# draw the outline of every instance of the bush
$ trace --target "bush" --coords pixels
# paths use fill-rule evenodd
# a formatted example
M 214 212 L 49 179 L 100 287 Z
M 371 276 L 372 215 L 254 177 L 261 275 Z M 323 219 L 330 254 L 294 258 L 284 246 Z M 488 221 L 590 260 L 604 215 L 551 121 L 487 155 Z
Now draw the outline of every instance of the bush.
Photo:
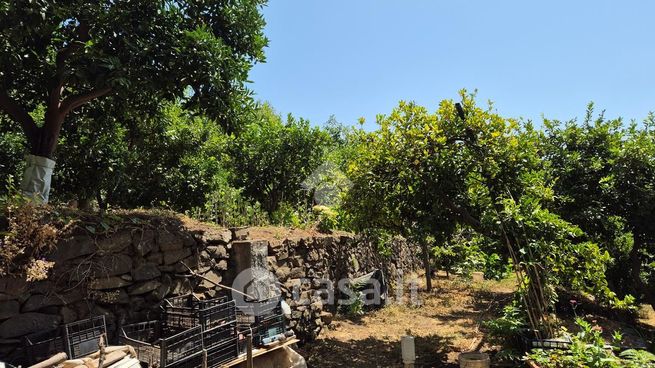
M 3 231 L 0 240 L 0 276 L 24 277 L 28 281 L 36 281 L 46 279 L 50 269 L 54 266 L 54 263 L 41 258 L 55 247 L 58 231 L 51 223 L 52 219 L 49 207 L 34 205 L 20 195 L 10 195 L 3 198 L 2 205 L 3 214 L 7 221 L 7 230 Z
M 533 360 L 543 368 L 587 367 L 592 368 L 617 368 L 621 367 L 640 368 L 655 367 L 655 355 L 645 351 L 631 349 L 619 353 L 617 348 L 608 348 L 602 336 L 602 329 L 598 326 L 593 326 L 588 322 L 579 318 L 575 321 L 581 331 L 571 337 L 571 349 L 565 350 L 556 349 L 552 350 L 534 349 L 531 353 L 527 354 L 527 358 Z M 623 337 L 618 333 L 613 334 L 614 345 L 618 345 Z
M 338 213 L 332 209 L 328 207 L 324 206 L 313 206 L 313 214 L 317 217 L 317 221 L 316 225 L 318 230 L 321 232 L 328 233 L 332 230 L 337 228 L 337 221 Z

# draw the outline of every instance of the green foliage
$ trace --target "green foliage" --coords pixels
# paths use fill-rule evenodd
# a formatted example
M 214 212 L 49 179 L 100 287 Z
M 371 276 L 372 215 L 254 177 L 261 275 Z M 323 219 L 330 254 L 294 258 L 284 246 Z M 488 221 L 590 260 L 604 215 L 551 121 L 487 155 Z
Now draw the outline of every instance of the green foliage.
M 244 188 L 245 195 L 260 203 L 265 210 L 270 213 L 275 211 L 281 203 L 285 202 L 297 206 L 311 207 L 310 196 L 301 185 L 323 161 L 324 153 L 330 141 L 328 135 L 319 128 L 312 128 L 305 119 L 296 119 L 289 115 L 285 123 L 269 106 L 265 104 L 259 108 L 253 122 L 247 125 L 230 146 L 230 157 L 231 169 L 235 173 L 234 182 L 236 186 Z
M 647 266 L 654 251 L 655 237 L 655 226 L 652 220 L 652 214 L 655 209 L 655 137 L 653 131 L 653 115 L 649 116 L 641 127 L 633 123 L 627 126 L 620 119 L 608 120 L 601 114 L 594 118 L 593 105 L 590 105 L 584 122 L 580 125 L 570 122 L 564 124 L 547 120 L 545 135 L 541 142 L 543 149 L 543 156 L 549 163 L 551 174 L 556 180 L 554 190 L 558 200 L 549 204 L 550 208 L 566 219 L 576 224 L 604 249 L 609 252 L 613 260 L 613 266 L 606 272 L 616 292 L 621 294 L 632 293 L 655 305 L 652 271 Z
M 283 201 L 275 211 L 271 213 L 271 222 L 275 224 L 297 228 L 303 227 L 306 223 L 307 215 L 305 214 L 301 214 L 299 210 L 295 207 Z
M 503 309 L 502 315 L 499 318 L 483 322 L 483 326 L 488 332 L 491 338 L 496 341 L 504 344 L 504 346 L 518 346 L 519 340 L 523 335 L 525 330 L 528 328 L 527 321 L 527 316 L 524 309 L 521 307 L 519 302 L 515 300 L 510 304 L 506 305 Z
M 440 262 L 453 264 L 467 256 L 457 242 L 448 244 L 460 226 L 466 226 L 502 245 L 496 249 L 506 252 L 509 244 L 517 253 L 517 266 L 528 271 L 528 277 L 539 279 L 551 294 L 546 301 L 555 301 L 554 286 L 558 285 L 589 292 L 606 300 L 613 300 L 615 296 L 608 288 L 604 275 L 610 256 L 593 242 L 586 241 L 581 230 L 548 210 L 543 204 L 555 201 L 551 177 L 539 154 L 538 135 L 530 125 L 521 126 L 514 120 L 502 118 L 490 107 L 484 110 L 476 106 L 471 95 L 462 92 L 465 119 L 460 118 L 452 101 L 442 101 L 436 113 L 430 113 L 423 107 L 403 102 L 388 116 L 378 117 L 379 130 L 366 135 L 359 146 L 358 156 L 350 166 L 348 174 L 354 185 L 349 192 L 344 207 L 353 214 L 355 226 L 387 229 L 436 246 L 433 251 Z M 542 276 L 530 271 L 535 269 L 544 270 Z
M 317 229 L 322 232 L 328 233 L 332 230 L 337 228 L 337 221 L 338 213 L 332 209 L 328 207 L 324 206 L 314 206 L 312 210 L 317 219 Z
M 216 184 L 216 188 L 207 194 L 206 201 L 203 208 L 194 208 L 191 213 L 195 217 L 206 221 L 210 221 L 227 227 L 242 226 L 258 226 L 268 224 L 268 216 L 258 202 L 252 202 L 243 196 L 243 190 L 232 187 L 227 181 L 222 180 Z
M 259 9 L 266 3 L 260 0 L 240 0 L 227 3 L 220 1 L 191 2 L 187 1 L 131 1 L 126 3 L 111 1 L 71 1 L 65 2 L 40 0 L 25 2 L 0 1 L 0 17 L 3 21 L 0 29 L 0 85 L 24 105 L 28 111 L 48 101 L 43 97 L 59 84 L 66 86 L 63 98 L 95 88 L 111 87 L 115 95 L 127 97 L 137 92 L 143 98 L 153 100 L 183 98 L 187 107 L 198 108 L 228 126 L 249 96 L 244 85 L 252 62 L 264 61 L 263 48 L 268 44 L 263 32 L 264 21 Z M 138 108 L 129 102 L 116 100 L 112 103 Z
M 608 347 L 602 336 L 602 329 L 578 318 L 576 322 L 581 331 L 571 337 L 571 347 L 567 350 L 551 350 L 535 349 L 526 356 L 533 360 L 542 367 L 547 368 L 583 367 L 596 368 L 617 368 L 621 367 L 638 368 L 655 367 L 655 356 L 647 351 L 633 350 L 627 350 L 618 354 L 615 348 Z M 620 343 L 621 334 L 614 334 L 614 344 Z

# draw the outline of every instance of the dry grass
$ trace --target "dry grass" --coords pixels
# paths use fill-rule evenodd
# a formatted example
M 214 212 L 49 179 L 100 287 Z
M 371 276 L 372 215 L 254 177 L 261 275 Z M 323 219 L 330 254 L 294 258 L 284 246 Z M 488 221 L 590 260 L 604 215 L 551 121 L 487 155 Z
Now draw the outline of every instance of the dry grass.
M 304 353 L 311 367 L 402 367 L 400 355 L 400 337 L 409 333 L 416 337 L 417 367 L 433 367 L 456 366 L 457 357 L 460 352 L 478 349 L 484 351 L 493 348 L 484 341 L 484 334 L 479 330 L 481 322 L 495 317 L 504 304 L 510 300 L 515 287 L 513 280 L 474 282 L 467 280 L 442 278 L 436 281 L 436 285 L 430 294 L 420 289 L 419 296 L 422 305 L 416 306 L 406 303 L 395 303 L 380 310 L 369 313 L 358 319 L 336 318 L 330 328 L 323 333 L 317 342 L 306 346 Z

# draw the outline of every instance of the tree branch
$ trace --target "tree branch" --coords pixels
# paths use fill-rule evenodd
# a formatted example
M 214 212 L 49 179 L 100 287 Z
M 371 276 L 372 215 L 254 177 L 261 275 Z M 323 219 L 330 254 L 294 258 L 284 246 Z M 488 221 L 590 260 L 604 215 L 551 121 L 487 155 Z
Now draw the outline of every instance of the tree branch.
M 88 92 L 67 97 L 61 104 L 59 110 L 61 114 L 66 115 L 71 111 L 92 100 L 108 94 L 112 89 L 111 87 L 103 87 L 105 88 L 94 89 Z
M 54 82 L 51 89 L 49 99 L 49 107 L 54 111 L 60 107 L 60 100 L 64 87 L 65 62 L 70 56 L 72 54 L 83 46 L 85 42 L 89 40 L 90 38 L 89 26 L 85 23 L 80 23 L 80 24 L 77 30 L 77 39 L 72 40 L 69 44 L 58 51 L 55 61 L 56 71 L 54 78 Z
M 27 111 L 8 95 L 5 89 L 0 88 L 0 108 L 6 112 L 12 119 L 21 124 L 22 129 L 29 139 L 33 137 L 38 128 L 32 118 L 27 112 Z

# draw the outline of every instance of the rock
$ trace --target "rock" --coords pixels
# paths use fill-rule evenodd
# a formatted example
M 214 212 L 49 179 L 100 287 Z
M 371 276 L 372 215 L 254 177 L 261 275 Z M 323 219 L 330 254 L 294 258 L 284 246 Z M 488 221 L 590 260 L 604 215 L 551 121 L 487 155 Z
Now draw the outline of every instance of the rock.
M 232 239 L 234 240 L 238 240 L 240 241 L 248 239 L 249 235 L 249 230 L 246 226 L 242 228 L 232 228 L 230 229 L 232 233 Z
M 175 263 L 188 257 L 191 255 L 191 250 L 188 248 L 183 248 L 185 249 L 181 249 L 170 251 L 168 251 L 164 252 L 164 263 L 165 265 L 169 265 Z
M 301 278 L 305 276 L 305 274 L 302 268 L 300 267 L 295 267 L 289 272 L 288 277 L 293 278 Z
M 79 301 L 83 300 L 86 296 L 87 295 L 83 294 L 81 288 L 77 288 L 70 291 L 71 292 L 64 293 L 61 297 L 62 300 L 64 305 L 72 304 Z
M 208 246 L 206 249 L 209 254 L 215 259 L 225 259 L 229 258 L 226 247 L 223 245 L 219 245 L 217 246 Z
M 156 264 L 152 263 L 146 263 L 132 270 L 132 276 L 133 280 L 138 281 L 150 280 L 160 276 L 161 273 Z
M 83 235 L 81 236 L 76 236 L 64 239 L 58 242 L 56 248 L 49 258 L 53 260 L 57 263 L 61 263 L 71 259 L 92 254 L 97 251 L 97 247 L 93 239 L 87 235 Z
M 189 270 L 184 266 L 185 265 L 194 270 L 196 270 L 201 267 L 200 266 L 200 258 L 198 254 L 192 254 L 192 255 L 183 259 L 182 262 L 175 264 L 176 268 L 175 272 L 180 273 L 185 273 Z
M 29 292 L 32 294 L 48 294 L 52 292 L 54 290 L 55 286 L 53 282 L 49 280 L 45 280 L 43 281 L 31 282 L 29 285 Z
M 226 244 L 232 241 L 232 232 L 228 229 L 205 229 L 205 230 L 200 238 L 200 240 L 204 242 L 209 245 L 218 244 Z
M 303 263 L 304 263 L 302 257 L 300 256 L 294 256 L 294 257 L 290 259 L 290 261 L 294 268 L 295 267 L 302 267 Z
M 22 311 L 25 312 L 31 312 L 48 307 L 53 306 L 59 306 L 64 304 L 64 300 L 60 297 L 53 295 L 48 295 L 48 296 L 37 294 L 32 296 L 23 304 Z
M 226 260 L 221 260 L 216 264 L 214 268 L 218 270 L 220 270 L 224 271 L 228 269 L 228 264 Z
M 1 320 L 13 317 L 19 314 L 20 312 L 20 305 L 18 301 L 14 300 L 8 300 L 10 301 L 0 302 L 0 320 Z
M 313 311 L 321 311 L 323 308 L 323 306 L 322 302 L 318 301 L 314 302 L 312 302 L 310 306 Z
M 154 253 L 149 254 L 147 258 L 148 261 L 159 265 L 163 264 L 164 259 L 164 255 L 162 253 L 158 252 L 154 252 Z
M 8 339 L 22 336 L 37 332 L 57 328 L 62 318 L 58 315 L 51 315 L 39 313 L 25 313 L 14 316 L 0 324 L 0 338 Z
M 147 229 L 140 232 L 134 232 L 132 240 L 136 254 L 137 254 L 143 257 L 152 251 L 157 249 L 155 238 L 155 233 L 152 229 Z
M 289 258 L 289 254 L 288 249 L 285 248 L 283 249 L 278 250 L 277 255 L 276 257 L 278 261 L 283 261 L 288 259 Z
M 293 310 L 291 314 L 291 319 L 300 319 L 302 316 L 302 312 L 298 310 Z
M 129 273 L 132 268 L 132 258 L 125 254 L 109 254 L 100 258 L 96 265 L 95 274 L 101 277 L 114 276 Z
M 185 247 L 190 247 L 196 245 L 196 241 L 194 239 L 192 235 L 186 232 L 184 232 L 179 234 Z
M 66 306 L 63 306 L 60 311 L 60 315 L 62 318 L 62 322 L 66 324 L 66 323 L 70 323 L 76 321 L 77 319 L 77 312 L 74 310 Z
M 222 279 L 222 276 L 213 271 L 210 271 L 202 275 L 206 278 L 216 283 L 221 283 Z M 207 289 L 211 289 L 216 287 L 216 285 L 211 282 L 207 280 L 203 279 L 198 286 Z
M 128 247 L 132 244 L 132 234 L 130 230 L 124 229 L 116 232 L 98 240 L 97 245 L 98 250 L 107 253 L 118 253 L 122 251 Z
M 308 253 L 307 258 L 310 261 L 317 261 L 321 259 L 320 255 L 318 251 L 314 249 L 315 250 L 312 250 Z
M 108 304 L 129 304 L 129 297 L 125 290 L 121 289 L 106 291 L 94 291 L 90 293 L 90 298 L 98 302 Z
M 276 277 L 281 281 L 286 281 L 288 278 L 291 271 L 292 270 L 288 267 L 284 266 L 283 267 L 279 267 L 275 272 Z
M 128 286 L 132 284 L 132 282 L 126 281 L 119 277 L 113 276 L 115 277 L 104 278 L 100 278 L 92 280 L 89 284 L 89 288 L 93 290 L 99 290 L 114 289 L 123 287 Z
M 159 247 L 161 251 L 165 254 L 171 251 L 180 250 L 184 247 L 184 242 L 182 238 L 176 234 L 167 231 L 163 231 L 159 233 L 158 242 Z
M 152 294 L 155 300 L 160 301 L 170 292 L 172 285 L 172 281 L 169 275 L 164 275 L 161 279 L 161 285 L 157 289 L 152 292 Z
M 129 288 L 128 293 L 129 291 L 129 295 L 139 295 L 147 293 L 157 289 L 162 285 L 160 281 L 151 280 L 143 283 L 137 284 Z
M 174 279 L 172 285 L 171 290 L 170 290 L 168 295 L 176 296 L 188 294 L 193 291 L 190 281 L 187 279 Z
M 323 323 L 327 325 L 331 324 L 333 319 L 333 314 L 329 312 L 325 311 L 323 311 L 320 313 L 320 317 Z
M 124 274 L 120 276 L 120 278 L 126 281 L 133 281 L 133 276 L 132 278 L 131 274 Z

